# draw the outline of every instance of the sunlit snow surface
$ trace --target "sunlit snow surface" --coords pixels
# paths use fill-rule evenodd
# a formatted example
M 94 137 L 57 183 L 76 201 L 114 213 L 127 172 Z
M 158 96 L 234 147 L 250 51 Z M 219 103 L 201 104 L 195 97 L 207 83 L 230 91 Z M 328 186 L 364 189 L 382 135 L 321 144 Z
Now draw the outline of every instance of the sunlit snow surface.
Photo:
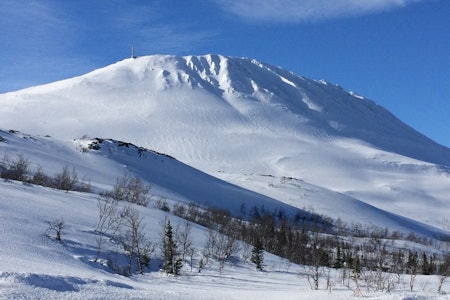
M 96 197 L 92 195 L 58 191 L 40 187 L 24 185 L 17 182 L 0 182 L 1 195 L 0 208 L 1 245 L 0 250 L 0 299 L 210 299 L 311 299 L 347 299 L 352 297 L 354 288 L 342 287 L 338 282 L 339 274 L 332 270 L 334 283 L 331 292 L 325 289 L 325 279 L 321 280 L 321 291 L 311 291 L 307 279 L 308 269 L 267 254 L 265 256 L 265 272 L 257 272 L 252 264 L 239 262 L 227 263 L 221 273 L 217 263 L 212 263 L 199 274 L 196 268 L 198 264 L 198 255 L 192 271 L 187 265 L 179 277 L 168 276 L 158 270 L 158 262 L 155 256 L 151 269 L 144 275 L 136 275 L 129 278 L 113 274 L 99 262 L 95 263 L 94 258 L 96 254 L 96 235 L 94 229 L 97 219 Z M 417 290 L 412 293 L 408 292 L 408 279 L 405 274 L 404 282 L 400 284 L 398 289 L 390 294 L 363 292 L 367 299 L 449 299 L 444 295 L 438 296 L 435 292 L 439 279 L 435 276 L 419 276 L 416 280 Z M 150 207 L 146 208 L 138 208 L 146 226 L 146 233 L 154 242 L 160 238 L 161 222 L 168 216 L 176 226 L 181 220 Z M 45 222 L 57 217 L 64 219 L 66 223 L 61 242 L 56 242 L 45 235 L 46 226 Z M 194 225 L 192 233 L 194 247 L 200 252 L 204 244 L 207 234 L 204 228 Z M 447 292 L 450 287 L 448 281 L 442 289 Z
M 306 275 L 309 270 L 268 254 L 265 255 L 266 272 L 257 272 L 252 264 L 239 262 L 227 263 L 224 270 L 220 273 L 218 263 L 213 263 L 199 274 L 196 268 L 207 234 L 206 229 L 194 224 L 192 235 L 197 254 L 192 272 L 187 265 L 180 277 L 167 276 L 159 271 L 158 253 L 154 255 L 151 269 L 144 275 L 138 275 L 128 278 L 114 274 L 100 262 L 93 262 L 97 252 L 95 228 L 98 216 L 97 201 L 99 195 L 57 191 L 47 188 L 20 183 L 0 181 L 0 299 L 131 299 L 281 299 L 330 299 L 347 299 L 353 295 L 353 290 L 335 283 L 331 291 L 311 291 Z M 50 175 L 60 171 L 64 165 L 75 166 L 80 177 L 90 181 L 95 191 L 110 189 L 116 177 L 128 172 L 141 177 L 152 185 L 152 200 L 148 208 L 136 207 L 144 218 L 147 235 L 154 241 L 159 241 L 162 223 L 168 216 L 176 226 L 181 220 L 153 208 L 154 201 L 163 195 L 169 201 L 196 202 L 236 210 L 243 202 L 264 204 L 266 208 L 283 208 L 287 213 L 294 212 L 300 200 L 304 208 L 354 221 L 401 230 L 431 235 L 439 230 L 373 207 L 353 198 L 295 179 L 250 174 L 240 175 L 222 174 L 230 182 L 243 180 L 250 186 L 269 197 L 242 189 L 196 170 L 165 155 L 109 140 L 103 140 L 100 150 L 86 150 L 92 140 L 87 139 L 63 141 L 52 138 L 0 131 L 2 139 L 0 143 L 0 155 L 14 159 L 20 154 L 29 159 L 32 172 L 39 166 Z M 431 276 L 418 276 L 415 293 L 408 293 L 407 278 L 390 296 L 369 292 L 364 294 L 370 299 L 448 299 L 435 293 L 439 278 Z M 46 236 L 47 222 L 57 218 L 63 218 L 67 224 L 61 244 Z M 333 279 L 338 282 L 339 274 L 335 273 Z M 450 288 L 447 283 L 444 287 L 444 291 Z M 275 200 L 285 201 L 285 205 Z

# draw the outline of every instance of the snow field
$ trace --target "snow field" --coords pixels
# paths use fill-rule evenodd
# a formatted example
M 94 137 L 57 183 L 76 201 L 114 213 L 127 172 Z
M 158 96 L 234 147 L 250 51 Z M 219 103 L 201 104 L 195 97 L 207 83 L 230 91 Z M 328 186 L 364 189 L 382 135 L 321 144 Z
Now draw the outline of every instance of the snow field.
M 227 263 L 221 273 L 214 262 L 198 274 L 195 265 L 192 272 L 187 264 L 179 277 L 168 276 L 158 271 L 155 265 L 144 275 L 125 277 L 114 274 L 107 268 L 93 261 L 96 250 L 96 246 L 94 229 L 98 218 L 95 195 L 57 191 L 43 187 L 29 186 L 16 182 L 0 182 L 0 188 L 2 192 L 0 228 L 2 228 L 0 254 L 0 299 L 112 299 L 252 299 L 318 299 L 347 299 L 353 295 L 353 288 L 341 287 L 338 282 L 340 274 L 332 269 L 333 286 L 331 290 L 311 291 L 307 278 L 308 269 L 291 263 L 266 253 L 265 258 L 265 272 L 257 272 L 252 264 L 239 262 Z M 363 290 L 363 295 L 369 299 L 449 299 L 444 295 L 440 296 L 435 293 L 438 278 L 434 276 L 418 276 L 416 292 L 412 293 L 407 292 L 407 282 L 406 274 L 398 290 L 389 295 L 385 295 Z M 175 226 L 182 221 L 175 217 L 149 207 L 137 207 L 146 225 L 146 232 L 151 240 L 159 240 L 163 221 L 169 217 Z M 65 219 L 67 226 L 62 235 L 62 243 L 45 236 L 46 226 L 45 221 L 56 217 Z M 206 229 L 194 224 L 192 228 L 193 245 L 200 251 L 207 235 Z M 321 279 L 321 289 L 325 288 L 325 279 Z M 447 283 L 442 290 L 448 290 L 450 287 Z M 157 263 L 157 257 L 151 258 Z

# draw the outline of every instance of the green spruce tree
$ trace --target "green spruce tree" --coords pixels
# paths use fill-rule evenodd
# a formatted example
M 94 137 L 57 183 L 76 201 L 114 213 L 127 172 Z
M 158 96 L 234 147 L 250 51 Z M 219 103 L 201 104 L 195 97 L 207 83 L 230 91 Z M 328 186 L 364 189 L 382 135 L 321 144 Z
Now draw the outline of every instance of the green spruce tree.
M 338 268 L 336 269 L 342 268 L 343 265 L 345 260 L 345 254 L 343 258 L 343 256 L 340 245 L 338 245 L 337 248 L 336 252 L 336 256 L 335 260 L 333 264 L 333 268 Z
M 257 270 L 262 271 L 263 269 L 264 254 L 263 245 L 259 236 L 257 236 L 252 250 L 251 258 L 251 262 L 255 264 Z
M 177 258 L 178 253 L 177 252 L 177 246 L 173 237 L 173 228 L 169 220 L 166 224 L 164 229 L 163 246 L 163 268 L 166 273 L 178 275 L 182 267 L 182 263 L 181 259 Z
M 428 258 L 425 252 L 423 252 L 422 256 L 422 260 L 421 269 L 423 275 L 430 275 L 430 265 L 428 259 Z

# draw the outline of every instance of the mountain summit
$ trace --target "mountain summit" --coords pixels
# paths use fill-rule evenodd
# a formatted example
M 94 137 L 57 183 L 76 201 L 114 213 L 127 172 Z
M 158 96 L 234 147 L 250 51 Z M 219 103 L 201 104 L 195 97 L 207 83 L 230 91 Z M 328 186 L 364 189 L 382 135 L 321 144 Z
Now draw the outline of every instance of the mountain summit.
M 202 153 L 200 146 L 207 146 L 206 153 L 215 152 L 211 143 L 220 148 L 226 143 L 226 138 L 231 142 L 239 135 L 251 139 L 270 134 L 277 139 L 288 136 L 294 139 L 317 137 L 325 141 L 340 138 L 358 139 L 376 148 L 433 163 L 450 165 L 450 150 L 434 142 L 407 126 L 382 107 L 369 100 L 324 81 L 314 81 L 279 68 L 250 59 L 213 55 L 180 57 L 164 55 L 154 55 L 132 59 L 128 59 L 81 76 L 0 96 L 2 107 L 0 113 L 3 125 L 42 134 L 49 134 L 67 138 L 87 134 L 118 138 L 158 148 L 172 155 L 181 155 L 175 149 L 183 148 L 183 139 L 188 145 L 185 149 L 194 149 L 196 153 Z M 167 138 L 180 141 L 173 150 L 172 143 L 164 142 Z M 17 125 L 17 116 L 33 122 L 31 127 L 26 120 Z
M 276 193 L 267 186 L 266 179 L 251 177 L 255 174 L 271 175 L 275 178 L 294 178 L 347 195 L 387 210 L 395 206 L 406 216 L 421 220 L 420 209 L 429 210 L 430 200 L 438 207 L 448 207 L 450 149 L 438 144 L 419 133 L 399 120 L 384 108 L 365 98 L 324 81 L 317 81 L 296 75 L 281 68 L 262 63 L 253 59 L 229 57 L 219 55 L 187 56 L 154 55 L 124 60 L 81 76 L 19 91 L 0 95 L 0 120 L 3 129 L 14 129 L 32 134 L 49 135 L 64 139 L 72 139 L 85 135 L 126 141 L 167 154 L 212 175 L 292 204 L 301 200 L 306 191 L 295 190 L 291 193 Z M 442 219 L 449 215 L 443 210 Z M 441 222 L 438 215 L 435 224 Z

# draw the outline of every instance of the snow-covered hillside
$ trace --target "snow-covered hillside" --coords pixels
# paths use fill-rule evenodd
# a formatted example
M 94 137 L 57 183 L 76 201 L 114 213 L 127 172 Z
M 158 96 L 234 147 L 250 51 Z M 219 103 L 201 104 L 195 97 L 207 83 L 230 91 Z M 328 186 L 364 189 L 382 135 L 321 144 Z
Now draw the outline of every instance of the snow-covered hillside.
M 299 193 L 312 207 L 315 199 L 320 199 L 322 209 L 341 218 L 381 226 L 388 226 L 389 230 L 412 231 L 429 236 L 436 234 L 439 230 L 370 206 L 350 197 L 291 178 L 278 178 L 271 176 L 245 175 L 245 180 L 267 194 L 273 194 L 273 198 L 261 195 L 217 179 L 182 163 L 171 157 L 127 143 L 113 140 L 93 139 L 59 140 L 54 138 L 28 135 L 23 133 L 0 131 L 0 156 L 3 164 L 17 160 L 20 155 L 28 160 L 31 173 L 40 168 L 51 177 L 67 165 L 76 169 L 80 179 L 91 182 L 93 193 L 67 192 L 16 181 L 0 181 L 0 299 L 244 299 L 338 299 L 347 299 L 355 294 L 355 285 L 349 281 L 349 286 L 340 282 L 341 271 L 321 269 L 320 290 L 312 291 L 310 285 L 311 270 L 265 252 L 265 272 L 256 271 L 254 265 L 244 259 L 244 244 L 240 242 L 240 251 L 221 270 L 218 261 L 213 260 L 199 272 L 200 259 L 209 231 L 204 227 L 192 223 L 191 233 L 193 254 L 192 269 L 186 261 L 181 276 L 174 277 L 158 270 L 161 266 L 160 250 L 156 250 L 144 275 L 118 276 L 106 264 L 106 258 L 114 253 L 114 246 L 109 254 L 99 254 L 99 232 L 95 231 L 99 214 L 98 206 L 99 192 L 111 189 L 117 177 L 127 173 L 138 176 L 151 185 L 151 201 L 147 207 L 133 205 L 141 217 L 145 235 L 154 243 L 160 243 L 163 223 L 168 219 L 181 228 L 185 221 L 168 213 L 155 209 L 158 199 L 164 198 L 170 203 L 191 202 L 236 210 L 242 203 L 264 205 L 267 209 L 281 208 L 288 213 L 299 212 L 294 200 L 291 206 L 276 200 Z M 388 295 L 368 288 L 361 293 L 368 299 L 448 299 L 445 294 L 438 294 L 439 276 L 417 276 L 414 292 L 409 292 L 409 275 L 404 275 Z M 64 220 L 65 225 L 60 243 L 53 238 L 53 231 L 47 236 L 48 223 L 56 219 Z M 426 246 L 402 241 L 402 247 L 427 250 Z M 444 282 L 441 291 L 445 292 L 450 289 L 449 282 Z M 386 280 L 393 280 L 393 275 L 386 274 Z M 444 250 L 432 249 L 442 254 Z
M 151 270 L 144 275 L 130 277 L 120 276 L 98 262 L 94 262 L 97 250 L 96 240 L 99 236 L 94 231 L 96 225 L 98 212 L 95 195 L 59 192 L 36 186 L 26 186 L 19 183 L 5 183 L 1 181 L 0 186 L 1 193 L 0 210 L 1 215 L 0 222 L 0 299 L 203 299 L 253 299 L 269 297 L 275 299 L 277 295 L 283 295 L 288 299 L 296 299 L 298 291 L 302 290 L 308 295 L 307 283 L 296 284 L 299 269 L 296 265 L 286 272 L 287 263 L 275 257 L 267 256 L 268 270 L 273 271 L 273 276 L 266 273 L 257 273 L 250 264 L 227 265 L 220 277 L 215 264 L 199 273 L 196 269 L 192 272 L 187 268 L 181 277 L 168 276 L 158 270 L 159 266 L 158 259 L 154 258 Z M 160 241 L 161 224 L 168 215 L 153 208 L 139 208 L 139 213 L 144 219 L 146 233 L 153 242 Z M 63 218 L 67 226 L 62 234 L 62 243 L 46 237 L 47 222 L 57 218 Z M 192 232 L 194 245 L 199 253 L 207 235 L 206 229 L 194 225 Z M 177 218 L 169 216 L 175 225 L 182 222 Z M 347 289 L 342 295 L 351 294 L 351 290 Z M 246 280 L 245 289 L 241 283 Z M 198 257 L 194 266 L 198 267 Z
M 254 175 L 229 176 L 227 181 L 239 183 L 242 179 L 260 193 L 253 192 L 211 176 L 182 163 L 169 156 L 127 143 L 113 140 L 93 139 L 88 138 L 62 141 L 49 137 L 32 136 L 19 132 L 0 131 L 0 157 L 4 160 L 15 161 L 21 156 L 29 160 L 31 173 L 40 169 L 52 177 L 66 166 L 73 167 L 79 175 L 80 179 L 89 182 L 95 192 L 100 193 L 110 188 L 120 176 L 127 174 L 139 177 L 152 187 L 151 194 L 156 198 L 161 197 L 171 201 L 179 201 L 185 203 L 196 203 L 202 206 L 226 209 L 236 215 L 242 215 L 242 206 L 248 211 L 253 207 L 263 207 L 270 211 L 283 211 L 292 218 L 295 214 L 308 215 L 313 212 L 368 226 L 385 227 L 405 233 L 413 232 L 427 236 L 438 234 L 446 234 L 447 230 L 441 230 L 388 211 L 381 210 L 352 197 L 325 189 L 294 178 Z
M 30 169 L 34 172 L 40 167 L 51 176 L 62 170 L 64 166 L 73 167 L 79 174 L 80 179 L 90 182 L 95 192 L 100 193 L 111 188 L 117 179 L 125 174 L 130 174 L 144 180 L 152 189 L 152 195 L 186 203 L 194 202 L 203 206 L 221 208 L 229 210 L 238 215 L 240 206 L 244 203 L 249 207 L 258 206 L 263 206 L 271 211 L 281 209 L 294 215 L 299 209 L 263 195 L 249 191 L 206 174 L 184 164 L 169 156 L 124 142 L 112 140 L 96 139 L 79 139 L 67 141 L 59 141 L 50 137 L 44 137 L 32 136 L 18 132 L 10 132 L 0 131 L 0 157 L 13 161 L 22 156 L 30 162 Z
M 213 55 L 179 57 L 175 56 L 156 55 L 124 60 L 82 76 L 16 92 L 0 95 L 0 124 L 3 129 L 14 129 L 36 135 L 46 135 L 65 140 L 84 136 L 111 138 L 129 142 L 170 155 L 187 164 L 209 174 L 297 207 L 309 207 L 320 213 L 334 214 L 328 205 L 333 197 L 322 200 L 319 194 L 307 194 L 292 188 L 276 189 L 269 187 L 265 175 L 272 176 L 274 181 L 284 177 L 291 177 L 321 189 L 342 194 L 375 207 L 447 230 L 449 226 L 450 205 L 448 196 L 450 192 L 450 150 L 432 141 L 404 124 L 383 108 L 371 101 L 327 82 L 311 80 L 254 60 Z M 355 220 L 364 219 L 362 215 Z
M 342 287 L 339 283 L 339 273 L 332 271 L 333 285 L 331 290 L 325 290 L 325 279 L 321 278 L 320 285 L 321 290 L 311 291 L 307 278 L 308 269 L 288 262 L 272 255 L 265 254 L 266 272 L 257 272 L 251 263 L 227 263 L 224 269 L 219 273 L 217 263 L 212 263 L 200 273 L 197 270 L 199 255 L 207 235 L 206 229 L 199 226 L 192 226 L 193 245 L 196 250 L 195 266 L 193 272 L 187 266 L 180 277 L 168 276 L 158 270 L 158 259 L 154 256 L 151 270 L 144 275 L 136 275 L 131 277 L 119 276 L 94 259 L 98 250 L 96 241 L 98 234 L 94 232 L 98 213 L 95 195 L 57 191 L 37 186 L 29 186 L 14 182 L 7 183 L 0 181 L 0 299 L 199 299 L 299 299 L 347 299 L 352 298 L 354 287 Z M 439 282 L 438 276 L 418 276 L 415 292 L 407 292 L 408 278 L 406 274 L 397 289 L 387 296 L 377 292 L 363 291 L 365 299 L 448 299 L 447 295 L 440 295 L 435 292 Z M 177 225 L 182 223 L 179 219 L 149 207 L 145 208 L 141 207 L 139 211 L 143 219 L 146 234 L 154 241 L 160 240 L 161 222 L 168 217 Z M 47 227 L 46 221 L 50 221 L 55 218 L 63 218 L 66 226 L 62 234 L 62 241 L 58 242 L 45 235 Z M 450 286 L 447 281 L 441 291 L 449 291 Z

